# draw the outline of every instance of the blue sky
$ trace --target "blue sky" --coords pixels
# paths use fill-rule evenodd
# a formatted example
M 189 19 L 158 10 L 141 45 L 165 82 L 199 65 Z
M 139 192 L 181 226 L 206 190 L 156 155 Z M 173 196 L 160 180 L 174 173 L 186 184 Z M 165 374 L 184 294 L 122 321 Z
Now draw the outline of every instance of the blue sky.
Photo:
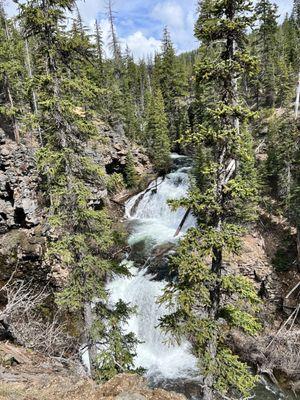
M 114 8 L 116 12 L 116 23 L 118 34 L 124 48 L 127 44 L 134 54 L 137 59 L 148 55 L 159 49 L 162 30 L 164 26 L 168 26 L 170 30 L 172 38 L 178 53 L 192 49 L 198 46 L 193 34 L 193 27 L 196 15 L 196 10 L 197 0 L 114 0 Z M 88 26 L 92 26 L 96 17 L 100 21 L 104 34 L 104 38 L 107 39 L 109 26 L 106 18 L 105 9 L 106 0 L 79 0 L 78 5 L 85 22 Z M 293 0 L 275 0 L 279 8 L 279 13 L 282 19 L 286 13 L 291 11 Z M 6 0 L 7 10 L 11 15 L 14 7 L 12 0 Z

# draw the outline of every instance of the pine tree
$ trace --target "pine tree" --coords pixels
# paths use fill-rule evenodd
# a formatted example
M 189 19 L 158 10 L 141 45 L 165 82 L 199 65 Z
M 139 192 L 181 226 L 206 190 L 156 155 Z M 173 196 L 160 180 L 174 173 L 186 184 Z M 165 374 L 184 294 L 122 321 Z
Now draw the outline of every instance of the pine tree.
M 151 94 L 149 94 L 150 98 L 147 113 L 145 133 L 145 142 L 150 156 L 156 169 L 159 173 L 163 173 L 168 170 L 170 163 L 169 154 L 170 156 L 170 142 L 168 132 L 167 118 L 164 109 L 164 104 L 162 95 L 160 90 L 158 89 Z
M 134 160 L 131 152 L 129 151 L 127 154 L 125 162 L 125 167 L 124 174 L 125 182 L 128 188 L 133 188 L 137 185 L 138 181 L 138 178 L 134 163 Z
M 178 139 L 180 133 L 179 131 L 180 111 L 179 100 L 184 94 L 184 76 L 177 59 L 172 41 L 171 40 L 170 34 L 167 28 L 165 28 L 163 34 L 161 54 L 156 55 L 154 69 L 154 84 L 161 89 L 165 107 L 165 111 L 168 118 L 168 124 L 169 134 L 172 142 L 172 146 L 174 146 L 174 142 Z
M 11 21 L 7 19 L 4 7 L 2 0 L 0 2 L 0 93 L 0 113 L 12 128 L 14 140 L 18 143 L 20 142 L 20 135 L 19 118 L 21 113 L 20 107 L 20 102 L 23 96 L 24 96 L 21 76 L 24 76 L 24 64 L 22 42 L 19 34 L 16 30 Z
M 300 1 L 298 0 L 294 0 L 293 7 L 292 15 L 292 19 L 298 24 L 299 27 L 300 23 Z
M 88 348 L 93 376 L 97 377 L 100 366 L 98 358 L 98 344 L 100 340 L 108 346 L 107 351 L 120 360 L 115 352 L 121 338 L 126 339 L 122 332 L 123 318 L 118 307 L 113 308 L 108 305 L 108 295 L 105 285 L 106 278 L 114 273 L 127 273 L 125 267 L 122 272 L 111 257 L 112 250 L 116 245 L 116 234 L 113 229 L 113 222 L 104 207 L 100 210 L 93 207 L 91 186 L 102 187 L 109 183 L 104 171 L 89 158 L 85 151 L 88 141 L 98 136 L 93 120 L 93 108 L 101 92 L 86 76 L 88 62 L 91 46 L 82 31 L 79 36 L 73 31 L 70 36 L 60 29 L 65 19 L 65 12 L 73 10 L 75 3 L 71 0 L 28 0 L 21 8 L 20 20 L 24 30 L 25 37 L 34 39 L 37 44 L 36 59 L 40 74 L 35 80 L 35 89 L 38 98 L 39 113 L 34 116 L 40 128 L 44 146 L 37 154 L 38 165 L 41 175 L 46 178 L 44 184 L 49 204 L 49 222 L 55 234 L 48 246 L 48 258 L 50 262 L 58 262 L 69 272 L 68 285 L 56 298 L 59 306 L 81 314 L 84 321 L 86 334 L 85 338 Z M 110 364 L 112 370 L 131 368 L 134 355 L 134 338 L 130 336 L 128 347 L 124 346 L 123 365 Z M 119 333 L 111 337 L 99 337 L 99 333 L 111 335 L 99 325 L 104 314 Z M 124 316 L 130 311 L 123 305 Z M 96 301 L 96 307 L 92 308 L 91 303 Z M 79 76 L 73 71 L 80 71 Z M 110 360 L 114 364 L 114 356 Z
M 277 14 L 278 7 L 270 2 L 269 0 L 260 0 L 256 6 L 256 13 L 260 24 L 257 32 L 258 40 L 257 45 L 261 62 L 261 71 L 257 81 L 258 89 L 257 87 L 258 92 L 257 96 L 259 105 L 259 91 L 263 92 L 262 93 L 263 104 L 269 107 L 274 107 L 276 95 L 275 80 L 275 57 L 276 53 L 275 50 L 277 45 L 276 40 L 276 35 L 278 27 L 277 22 L 278 15 Z
M 200 374 L 204 376 L 203 389 L 203 400 L 214 400 L 218 393 L 234 398 L 247 397 L 254 385 L 256 380 L 245 365 L 232 352 L 227 344 L 226 338 L 231 329 L 239 329 L 250 335 L 255 334 L 260 326 L 255 316 L 259 303 L 259 299 L 252 284 L 248 279 L 232 273 L 224 263 L 224 258 L 239 251 L 241 247 L 240 238 L 248 222 L 254 219 L 257 191 L 252 140 L 247 128 L 247 122 L 252 113 L 242 102 L 238 92 L 238 82 L 244 75 L 256 73 L 256 65 L 245 49 L 246 32 L 253 22 L 251 3 L 247 0 L 200 1 L 199 16 L 195 29 L 196 37 L 203 43 L 205 56 L 198 62 L 196 71 L 198 84 L 213 86 L 214 90 L 211 96 L 204 98 L 206 115 L 196 131 L 188 133 L 182 140 L 197 149 L 197 153 L 193 184 L 188 197 L 171 203 L 173 207 L 183 206 L 192 211 L 198 221 L 197 227 L 190 230 L 181 242 L 176 254 L 172 260 L 171 265 L 178 278 L 169 284 L 161 300 L 167 303 L 171 309 L 177 303 L 176 311 L 164 317 L 161 322 L 162 327 L 179 341 L 183 338 L 189 338 L 193 344 L 193 351 L 199 361 Z M 208 50 L 213 48 L 219 61 L 215 63 Z
M 121 48 L 117 34 L 115 24 L 115 18 L 113 8 L 112 0 L 108 0 L 107 5 L 107 14 L 110 26 L 110 46 L 113 56 L 115 63 L 118 64 L 120 63 L 122 55 L 121 52 Z
M 99 72 L 101 81 L 103 79 L 104 69 L 104 64 L 103 39 L 102 35 L 103 36 L 101 27 L 97 19 L 95 21 L 95 35 L 94 35 L 96 43 L 96 59 L 97 57 Z

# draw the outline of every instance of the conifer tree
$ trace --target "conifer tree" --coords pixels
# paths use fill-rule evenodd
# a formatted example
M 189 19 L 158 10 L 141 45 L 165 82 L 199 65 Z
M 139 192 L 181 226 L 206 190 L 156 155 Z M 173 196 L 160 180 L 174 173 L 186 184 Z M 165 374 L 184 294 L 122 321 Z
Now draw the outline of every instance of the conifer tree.
M 277 45 L 276 40 L 276 33 L 278 28 L 277 23 L 277 9 L 279 8 L 268 0 L 260 0 L 256 6 L 256 12 L 259 22 L 259 26 L 257 34 L 258 38 L 258 42 L 257 44 L 259 55 L 261 62 L 261 70 L 257 82 L 258 87 L 257 90 L 262 92 L 261 96 L 263 100 L 263 104 L 269 107 L 274 106 L 276 97 L 275 76 L 275 57 L 276 53 L 275 50 Z M 258 92 L 257 97 L 259 106 L 259 99 L 260 95 Z
M 138 181 L 138 178 L 134 163 L 134 160 L 131 152 L 129 151 L 127 154 L 125 162 L 125 168 L 124 172 L 125 178 L 125 182 L 128 188 L 133 188 L 137 185 Z
M 162 319 L 161 325 L 167 332 L 171 332 L 179 341 L 183 338 L 189 338 L 193 345 L 193 351 L 199 361 L 200 374 L 204 376 L 203 389 L 203 400 L 215 399 L 218 393 L 233 398 L 247 397 L 256 382 L 247 367 L 232 352 L 227 344 L 226 338 L 231 329 L 239 329 L 247 334 L 255 334 L 260 326 L 255 316 L 259 299 L 251 282 L 247 279 L 231 272 L 224 262 L 225 257 L 240 250 L 241 244 L 240 238 L 248 222 L 254 218 L 257 192 L 253 150 L 251 137 L 247 129 L 247 121 L 252 114 L 242 102 L 238 92 L 238 80 L 244 75 L 256 73 L 256 64 L 245 49 L 246 33 L 253 21 L 251 3 L 247 0 L 204 0 L 199 3 L 199 16 L 195 29 L 196 37 L 203 43 L 204 49 L 203 54 L 209 55 L 209 49 L 214 48 L 218 63 L 214 62 L 214 58 L 204 56 L 197 65 L 196 70 L 198 84 L 214 86 L 213 95 L 204 99 L 206 113 L 196 131 L 188 133 L 182 140 L 187 144 L 193 145 L 197 150 L 196 164 L 194 172 L 194 181 L 188 197 L 171 203 L 173 207 L 183 206 L 192 211 L 198 221 L 197 227 L 190 230 L 182 241 L 170 264 L 178 278 L 168 285 L 161 300 L 167 303 L 173 312 Z M 177 304 L 176 311 L 172 307 Z
M 68 285 L 56 298 L 59 306 L 81 314 L 84 321 L 86 334 L 84 340 L 87 345 L 90 357 L 92 374 L 96 377 L 103 364 L 99 359 L 97 348 L 100 342 L 106 346 L 106 352 L 111 354 L 110 361 L 121 360 L 121 365 L 110 364 L 110 369 L 117 372 L 120 368 L 126 370 L 132 367 L 135 338 L 122 335 L 123 317 L 119 307 L 113 308 L 108 306 L 108 294 L 105 288 L 105 280 L 113 273 L 127 273 L 126 269 L 120 270 L 111 257 L 111 250 L 115 245 L 116 235 L 112 227 L 112 222 L 105 208 L 99 210 L 93 207 L 93 198 L 90 186 L 104 187 L 109 181 L 103 170 L 92 161 L 85 152 L 85 147 L 90 139 L 96 138 L 96 130 L 93 120 L 93 107 L 101 92 L 87 77 L 85 72 L 78 76 L 74 73 L 74 65 L 80 71 L 85 71 L 90 48 L 87 38 L 81 35 L 81 42 L 77 35 L 69 37 L 61 28 L 65 18 L 64 13 L 72 10 L 75 4 L 74 0 L 28 0 L 21 8 L 20 18 L 26 38 L 34 38 L 38 46 L 36 57 L 38 59 L 39 75 L 34 82 L 39 101 L 39 112 L 35 117 L 40 128 L 44 146 L 37 154 L 38 164 L 42 176 L 46 176 L 45 186 L 49 205 L 49 221 L 55 233 L 49 244 L 48 257 L 51 262 L 58 262 L 69 272 Z M 115 334 L 111 337 L 109 331 L 104 328 L 105 322 L 102 317 L 108 320 L 107 324 L 113 323 Z M 120 350 L 119 345 L 120 339 L 131 342 Z M 121 305 L 125 316 L 129 311 L 126 305 Z M 116 349 L 124 353 L 116 355 Z M 92 308 L 92 302 L 96 302 L 96 306 Z M 109 368 L 106 362 L 104 369 Z
M 294 21 L 298 24 L 299 27 L 300 23 L 300 1 L 298 0 L 294 0 L 293 6 L 292 17 Z
M 0 94 L 0 113 L 12 128 L 14 140 L 18 143 L 20 142 L 20 130 L 19 126 L 20 108 L 20 102 L 23 96 L 22 95 L 23 89 L 21 76 L 24 75 L 22 43 L 19 33 L 16 30 L 11 21 L 7 19 L 3 3 L 2 0 L 0 2 Z
M 103 79 L 104 68 L 103 39 L 102 35 L 103 36 L 101 27 L 97 19 L 95 21 L 95 31 L 96 51 L 96 57 L 98 62 L 98 66 L 101 79 L 102 77 Z
M 170 142 L 168 132 L 167 116 L 166 116 L 164 108 L 164 103 L 161 91 L 157 88 L 151 95 L 149 92 L 150 99 L 148 105 L 145 133 L 145 141 L 147 149 L 156 169 L 159 173 L 163 173 L 168 170 L 170 163 Z
M 168 28 L 165 28 L 163 33 L 162 46 L 162 53 L 155 56 L 154 75 L 154 79 L 159 86 L 164 100 L 165 111 L 168 118 L 168 126 L 170 138 L 173 141 L 172 146 L 179 136 L 180 113 L 179 104 L 180 97 L 184 95 L 184 81 L 183 72 L 180 67 L 170 35 Z
M 283 51 L 287 64 L 292 66 L 293 70 L 295 71 L 299 69 L 299 62 L 300 58 L 299 51 L 299 46 L 300 46 L 298 38 L 299 33 L 298 32 L 297 25 L 292 17 L 286 16 L 281 28 L 284 42 L 284 47 Z
M 107 14 L 110 26 L 110 45 L 114 60 L 117 65 L 121 60 L 122 55 L 121 52 L 121 48 L 117 34 L 115 24 L 115 18 L 113 8 L 112 0 L 108 0 L 107 5 Z

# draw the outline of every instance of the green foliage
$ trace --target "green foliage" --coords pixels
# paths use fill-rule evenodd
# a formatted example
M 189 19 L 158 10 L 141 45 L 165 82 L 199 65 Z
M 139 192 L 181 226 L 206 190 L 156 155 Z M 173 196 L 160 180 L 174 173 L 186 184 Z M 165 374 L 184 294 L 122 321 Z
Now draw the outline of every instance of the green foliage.
M 181 125 L 181 121 L 183 117 L 184 109 L 180 104 L 186 94 L 187 79 L 184 74 L 183 65 L 181 64 L 176 56 L 174 47 L 168 30 L 166 27 L 163 33 L 162 46 L 162 50 L 160 54 L 156 55 L 155 59 L 153 76 L 154 84 L 154 88 L 160 90 L 164 101 L 164 107 L 168 122 L 168 130 L 172 145 L 173 147 L 180 134 Z
M 292 223 L 296 226 L 299 222 L 299 205 L 298 201 L 299 191 L 299 145 L 298 141 L 299 133 L 299 129 L 293 117 L 287 112 L 283 117 L 275 118 L 270 122 L 268 140 L 268 158 L 266 164 L 266 177 L 272 190 L 272 194 L 277 197 L 279 205 L 286 216 L 291 219 Z
M 92 337 L 98 342 L 98 345 L 102 350 L 95 361 L 96 365 L 99 369 L 99 373 L 95 376 L 97 381 L 102 382 L 110 379 L 117 374 L 125 371 L 129 371 L 133 373 L 142 373 L 143 371 L 134 367 L 133 358 L 136 356 L 135 349 L 138 342 L 133 333 L 125 333 L 123 327 L 127 322 L 134 310 L 120 300 L 115 306 L 115 310 L 112 310 L 102 307 L 98 301 L 95 307 L 97 308 L 96 315 L 100 318 L 94 325 L 92 333 Z
M 161 326 L 168 332 L 173 333 L 179 342 L 183 337 L 191 339 L 195 355 L 199 357 L 200 373 L 204 375 L 204 399 L 213 399 L 216 392 L 236 398 L 249 396 L 256 382 L 249 369 L 232 354 L 227 345 L 226 338 L 231 329 L 238 329 L 249 335 L 255 335 L 261 326 L 256 317 L 260 301 L 252 283 L 245 278 L 231 273 L 223 263 L 224 254 L 229 256 L 242 250 L 240 238 L 248 223 L 256 219 L 257 181 L 252 138 L 247 128 L 247 123 L 254 115 L 241 99 L 238 90 L 238 81 L 255 74 L 257 64 L 245 48 L 246 40 L 246 31 L 253 21 L 251 3 L 245 0 L 233 1 L 201 1 L 199 17 L 195 29 L 196 36 L 203 44 L 203 58 L 199 59 L 196 67 L 197 91 L 196 96 L 203 111 L 196 129 L 189 130 L 182 135 L 181 142 L 197 149 L 193 178 L 188 197 L 170 203 L 173 208 L 181 206 L 191 210 L 198 221 L 197 227 L 190 230 L 180 244 L 176 254 L 172 259 L 172 267 L 177 276 L 176 280 L 168 284 L 161 301 L 167 304 L 173 312 L 162 319 Z M 209 50 L 214 47 L 215 51 L 212 58 Z M 217 64 L 213 58 L 219 59 Z
M 136 171 L 135 168 L 133 157 L 131 152 L 128 152 L 126 158 L 125 163 L 126 161 L 124 172 L 124 176 L 127 188 L 133 188 L 137 186 L 138 182 L 138 176 Z
M 27 36 L 33 36 L 37 43 L 36 62 L 41 67 L 38 77 L 34 78 L 33 86 L 39 100 L 39 111 L 34 116 L 41 134 L 43 146 L 37 153 L 37 162 L 41 174 L 45 179 L 46 196 L 49 203 L 49 220 L 54 234 L 48 246 L 48 261 L 53 264 L 59 263 L 68 273 L 68 281 L 65 288 L 57 295 L 57 304 L 61 307 L 81 314 L 85 322 L 87 333 L 85 340 L 88 344 L 94 376 L 101 374 L 103 380 L 122 370 L 131 369 L 136 341 L 133 335 L 124 334 L 121 325 L 129 315 L 131 309 L 124 304 L 118 304 L 113 308 L 109 307 L 106 285 L 107 278 L 116 274 L 128 274 L 127 268 L 118 266 L 112 256 L 119 235 L 114 232 L 113 223 L 106 209 L 93 206 L 95 199 L 91 189 L 95 187 L 103 191 L 113 191 L 123 180 L 119 175 L 108 178 L 103 169 L 96 165 L 85 150 L 89 141 L 97 137 L 97 130 L 94 121 L 94 108 L 99 96 L 104 93 L 90 78 L 88 74 L 89 68 L 88 64 L 92 48 L 79 13 L 70 33 L 66 34 L 61 27 L 64 22 L 66 10 L 71 10 L 74 5 L 73 1 L 63 0 L 51 1 L 29 0 L 21 6 L 21 22 Z M 107 345 L 99 355 L 104 357 L 105 361 L 95 359 L 98 339 L 104 341 Z M 96 301 L 96 307 L 90 306 Z M 119 351 L 123 346 L 123 354 Z M 87 315 L 89 308 L 91 316 Z
M 145 140 L 148 151 L 156 169 L 159 173 L 163 173 L 167 171 L 170 165 L 170 142 L 167 124 L 167 118 L 165 113 L 163 99 L 160 90 L 158 90 L 151 94 L 148 106 L 145 133 Z
M 216 364 L 218 369 L 215 372 L 218 377 L 216 385 L 218 391 L 223 394 L 226 394 L 228 385 L 236 390 L 236 394 L 240 393 L 244 399 L 249 397 L 249 391 L 245 388 L 252 388 L 257 384 L 258 378 L 250 375 L 247 366 L 239 361 L 238 357 L 232 354 L 231 350 L 225 348 L 220 351 Z M 225 364 L 228 368 L 222 368 Z
M 261 70 L 257 80 L 257 91 L 258 103 L 259 101 L 259 97 L 263 97 L 263 102 L 266 106 L 270 107 L 274 106 L 276 94 L 275 83 L 275 62 L 274 64 L 277 43 L 276 38 L 276 33 L 278 29 L 277 22 L 278 17 L 277 12 L 278 7 L 270 2 L 269 0 L 260 0 L 256 6 L 256 11 L 259 22 L 260 23 L 257 34 L 257 47 L 261 63 Z
M 260 0 L 255 7 L 258 20 L 254 32 L 249 31 L 255 20 L 251 0 L 204 0 L 199 3 L 199 16 L 195 28 L 195 34 L 202 44 L 199 50 L 177 56 L 168 30 L 164 29 L 161 52 L 152 60 L 135 62 L 129 48 L 122 55 L 112 18 L 111 35 L 114 59 L 105 59 L 101 26 L 96 21 L 93 41 L 73 0 L 28 0 L 20 4 L 19 24 L 6 16 L 1 2 L 0 11 L 0 116 L 18 140 L 19 132 L 31 131 L 41 144 L 36 156 L 49 213 L 52 236 L 49 243 L 48 260 L 66 270 L 69 276 L 68 285 L 57 297 L 57 304 L 84 317 L 84 307 L 98 298 L 97 305 L 92 311 L 94 321 L 85 340 L 92 347 L 101 340 L 103 351 L 93 363 L 94 375 L 100 380 L 106 379 L 118 372 L 132 370 L 136 341 L 133 335 L 125 333 L 123 327 L 132 310 L 122 302 L 114 308 L 108 306 L 105 284 L 108 277 L 117 274 L 127 274 L 126 268 L 118 266 L 112 256 L 122 240 L 104 204 L 106 199 L 94 199 L 94 190 L 111 195 L 124 188 L 137 186 L 137 177 L 131 152 L 127 154 L 124 176 L 118 173 L 107 176 L 104 169 L 95 164 L 86 150 L 92 140 L 104 141 L 99 136 L 95 119 L 101 119 L 119 131 L 124 131 L 130 142 L 145 145 L 158 173 L 165 174 L 170 166 L 169 151 L 184 148 L 194 155 L 194 165 L 188 197 L 171 202 L 174 209 L 180 206 L 190 210 L 198 220 L 197 228 L 191 230 L 181 243 L 170 264 L 179 278 L 168 285 L 162 300 L 177 310 L 164 318 L 161 325 L 179 341 L 184 337 L 192 340 L 201 371 L 206 372 L 207 386 L 222 393 L 232 392 L 234 397 L 247 396 L 255 381 L 246 367 L 226 347 L 226 336 L 234 327 L 252 335 L 261 327 L 255 316 L 260 302 L 248 279 L 230 273 L 224 266 L 223 257 L 241 251 L 240 237 L 257 215 L 257 180 L 252 138 L 248 126 L 255 116 L 254 109 L 259 108 L 265 124 L 270 125 L 266 143 L 268 159 L 260 165 L 265 184 L 276 201 L 277 210 L 294 226 L 300 229 L 300 173 L 299 124 L 295 122 L 290 110 L 294 98 L 300 58 L 299 23 L 299 0 L 295 0 L 292 14 L 279 25 L 276 7 L 268 0 Z M 295 249 L 289 243 L 275 255 L 274 263 L 277 269 L 284 270 L 294 263 Z M 66 13 L 75 11 L 71 28 L 66 23 Z M 285 112 L 273 117 L 272 107 L 285 107 Z

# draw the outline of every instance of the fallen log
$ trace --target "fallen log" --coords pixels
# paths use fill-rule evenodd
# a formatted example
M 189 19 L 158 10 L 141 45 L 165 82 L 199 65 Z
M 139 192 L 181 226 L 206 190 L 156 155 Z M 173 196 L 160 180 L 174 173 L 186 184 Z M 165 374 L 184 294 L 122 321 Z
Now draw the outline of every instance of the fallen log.
M 174 237 L 177 237 L 180 233 L 189 215 L 191 211 L 191 208 L 189 208 L 186 212 L 178 228 L 177 229 L 175 234 Z

